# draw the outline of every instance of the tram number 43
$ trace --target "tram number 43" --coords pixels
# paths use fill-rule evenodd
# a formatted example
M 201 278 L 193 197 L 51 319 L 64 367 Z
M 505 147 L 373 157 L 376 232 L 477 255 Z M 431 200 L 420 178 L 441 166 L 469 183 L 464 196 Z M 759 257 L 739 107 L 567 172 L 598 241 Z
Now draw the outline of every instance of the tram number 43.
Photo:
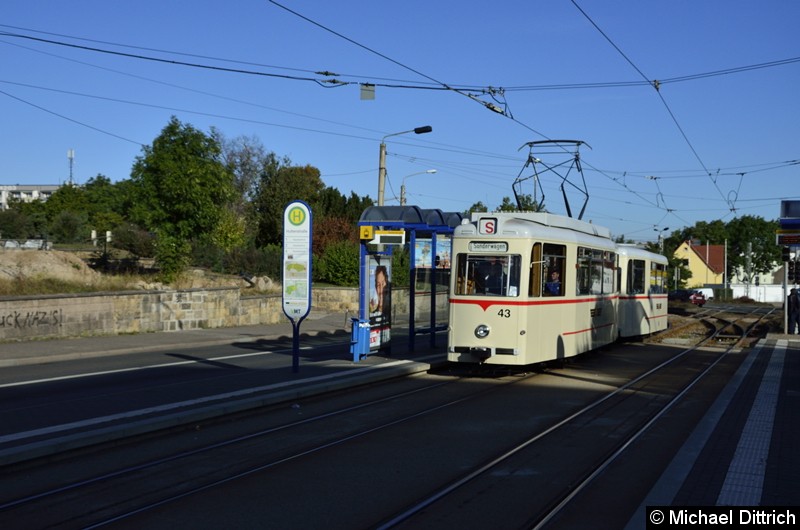
M 510 318 L 511 316 L 511 310 L 509 309 L 500 309 L 497 314 L 502 318 Z

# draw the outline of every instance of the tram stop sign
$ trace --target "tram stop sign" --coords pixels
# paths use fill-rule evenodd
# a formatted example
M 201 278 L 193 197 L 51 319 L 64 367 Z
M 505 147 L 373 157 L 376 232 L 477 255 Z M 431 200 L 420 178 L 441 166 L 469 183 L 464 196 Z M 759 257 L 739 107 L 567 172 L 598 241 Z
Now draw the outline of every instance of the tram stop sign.
M 312 215 L 309 206 L 302 201 L 294 201 L 287 205 L 284 212 L 283 257 L 283 291 L 282 304 L 285 315 L 292 321 L 304 319 L 311 309 L 312 221 Z

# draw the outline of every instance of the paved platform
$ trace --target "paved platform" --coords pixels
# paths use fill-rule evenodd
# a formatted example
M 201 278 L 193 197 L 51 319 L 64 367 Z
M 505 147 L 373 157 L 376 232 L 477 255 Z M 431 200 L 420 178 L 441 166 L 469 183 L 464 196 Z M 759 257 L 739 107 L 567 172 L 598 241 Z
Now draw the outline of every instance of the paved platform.
M 800 370 L 800 336 L 770 334 L 749 352 L 736 373 L 697 426 L 629 522 L 627 529 L 642 528 L 646 506 L 800 506 Z

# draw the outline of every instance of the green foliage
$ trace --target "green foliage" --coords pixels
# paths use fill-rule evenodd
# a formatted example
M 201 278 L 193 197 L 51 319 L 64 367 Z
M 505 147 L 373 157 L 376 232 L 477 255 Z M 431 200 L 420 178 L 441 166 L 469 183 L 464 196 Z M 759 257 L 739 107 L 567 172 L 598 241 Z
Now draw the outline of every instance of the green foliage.
M 315 268 L 314 277 L 320 281 L 328 282 L 335 285 L 346 286 L 357 286 L 359 283 L 359 266 L 360 250 L 358 244 L 350 241 L 342 241 L 329 245 L 322 256 L 321 255 Z
M 158 242 L 156 254 L 164 274 L 168 276 L 179 274 L 188 261 L 191 240 L 202 240 L 212 234 L 217 227 L 225 207 L 233 197 L 233 177 L 220 160 L 221 149 L 216 140 L 188 125 L 183 125 L 174 116 L 151 145 L 143 147 L 143 154 L 137 158 L 132 170 L 133 192 L 134 196 L 133 219 L 149 230 L 155 232 L 167 240 Z
M 727 224 L 728 244 L 728 266 L 731 271 L 738 267 L 745 267 L 749 259 L 753 274 L 769 272 L 775 264 L 781 261 L 781 249 L 775 242 L 775 236 L 780 224 L 776 221 L 767 221 L 757 216 L 742 216 L 733 219 Z
M 137 257 L 142 257 L 149 258 L 155 256 L 155 242 L 152 234 L 130 223 L 123 223 L 116 228 L 113 235 L 112 246 L 119 249 L 124 250 Z
M 155 250 L 156 262 L 159 268 L 162 280 L 169 283 L 175 281 L 186 268 L 189 263 L 189 257 L 191 250 L 191 246 L 188 241 L 163 233 L 159 233 L 156 239 L 156 246 Z
M 244 218 L 232 210 L 224 209 L 220 213 L 220 217 L 218 222 L 209 236 L 209 239 L 213 245 L 221 249 L 227 253 L 236 248 L 244 246 L 246 239 L 246 223 Z
M 87 231 L 85 214 L 82 215 L 69 210 L 64 210 L 55 215 L 49 231 L 50 237 L 54 242 L 61 243 L 79 243 L 89 239 L 89 231 Z
M 182 124 L 174 117 L 151 146 L 144 146 L 142 155 L 137 158 L 132 170 L 132 179 L 135 185 L 134 193 L 136 201 L 134 215 L 148 229 L 156 231 L 168 231 L 176 237 L 186 240 L 210 233 L 215 227 L 222 209 L 232 195 L 232 176 L 218 159 L 220 148 L 211 138 L 190 126 Z
M 366 196 L 360 197 L 354 192 L 347 198 L 336 188 L 326 187 L 320 191 L 317 202 L 313 205 L 315 216 L 319 217 L 344 219 L 355 225 L 360 218 L 364 210 L 373 204 L 373 200 Z
M 262 244 L 279 244 L 282 240 L 282 231 L 283 215 L 286 205 L 295 200 L 305 201 L 313 210 L 324 187 L 319 170 L 311 166 L 298 167 L 294 166 L 273 168 L 269 172 L 263 173 L 259 182 L 257 194 L 254 200 L 255 211 L 258 219 L 258 226 L 257 243 Z
M 410 283 L 410 251 L 407 245 L 403 247 L 395 247 L 392 256 L 392 285 L 395 287 L 408 287 Z
M 71 184 L 67 184 L 58 188 L 45 203 L 45 210 L 48 220 L 51 222 L 55 221 L 56 217 L 63 212 L 72 212 L 76 214 L 80 213 L 86 216 L 88 213 L 90 204 L 85 192 L 82 188 Z
M 32 223 L 29 217 L 18 209 L 11 209 L 0 211 L 0 238 L 5 239 L 24 239 L 28 238 L 32 231 Z
M 517 211 L 517 205 L 513 203 L 510 198 L 506 196 L 507 197 L 503 197 L 502 202 L 497 208 L 497 211 L 505 212 L 508 211 Z
M 215 272 L 230 274 L 238 274 L 248 276 L 266 276 L 275 280 L 279 280 L 281 276 L 282 260 L 282 248 L 277 245 L 270 245 L 261 248 L 249 247 L 237 247 L 227 252 L 222 249 L 211 244 L 198 245 L 194 248 L 192 262 L 195 265 L 207 268 Z
M 471 213 L 476 212 L 488 212 L 488 208 L 482 201 L 478 201 L 471 206 L 468 210 L 464 212 L 464 217 L 469 218 Z

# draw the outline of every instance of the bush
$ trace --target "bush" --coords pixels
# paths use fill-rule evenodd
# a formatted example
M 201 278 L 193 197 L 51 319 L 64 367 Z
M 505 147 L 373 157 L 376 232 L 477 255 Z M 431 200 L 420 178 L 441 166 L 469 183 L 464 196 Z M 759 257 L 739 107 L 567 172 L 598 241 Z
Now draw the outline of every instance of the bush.
M 359 262 L 360 252 L 359 245 L 350 241 L 340 241 L 329 245 L 324 252 L 319 258 L 315 271 L 314 278 L 318 280 L 341 286 L 358 286 L 359 282 Z
M 160 274 L 164 282 L 171 283 L 184 271 L 189 263 L 191 248 L 188 242 L 180 240 L 174 237 L 161 234 L 158 238 L 156 244 L 156 262 L 160 270 Z
M 118 227 L 113 231 L 112 246 L 119 249 L 128 251 L 132 255 L 137 257 L 150 258 L 155 255 L 155 243 L 152 234 L 144 230 L 133 224 L 127 223 Z

